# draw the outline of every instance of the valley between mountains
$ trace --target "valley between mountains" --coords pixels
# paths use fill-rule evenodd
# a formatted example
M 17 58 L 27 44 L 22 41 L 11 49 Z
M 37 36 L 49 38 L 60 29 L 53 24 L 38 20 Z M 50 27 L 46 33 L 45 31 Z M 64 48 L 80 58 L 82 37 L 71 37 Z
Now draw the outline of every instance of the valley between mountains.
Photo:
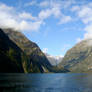
M 15 73 L 19 72 L 24 73 L 51 73 L 49 72 L 55 73 L 60 72 L 58 73 L 64 72 L 68 72 L 68 70 L 63 68 L 62 66 L 58 67 L 51 65 L 51 64 L 45 55 L 40 49 L 37 44 L 29 40 L 21 33 L 12 29 L 0 29 L 0 72 L 8 73 L 12 73 L 16 72 Z
M 0 73 L 59 73 L 76 72 L 91 72 L 92 70 L 92 45 L 89 43 L 92 43 L 92 39 L 90 39 L 84 40 L 75 45 L 74 47 L 67 51 L 67 52 L 63 58 L 56 59 L 52 57 L 48 54 L 47 53 L 43 53 L 37 44 L 31 41 L 25 37 L 25 35 L 18 31 L 11 29 L 2 29 L 1 27 L 0 32 Z

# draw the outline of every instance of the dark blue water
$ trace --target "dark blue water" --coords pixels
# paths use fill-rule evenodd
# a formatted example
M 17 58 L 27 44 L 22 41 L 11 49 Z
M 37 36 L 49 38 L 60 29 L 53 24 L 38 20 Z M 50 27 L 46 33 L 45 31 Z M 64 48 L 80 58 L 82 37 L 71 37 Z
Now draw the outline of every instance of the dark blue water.
M 62 74 L 0 74 L 0 92 L 92 92 L 92 74 L 82 73 L 83 74 L 79 73 L 74 74 L 76 73 L 70 74 L 72 73 L 68 74 L 64 74 L 60 73 Z

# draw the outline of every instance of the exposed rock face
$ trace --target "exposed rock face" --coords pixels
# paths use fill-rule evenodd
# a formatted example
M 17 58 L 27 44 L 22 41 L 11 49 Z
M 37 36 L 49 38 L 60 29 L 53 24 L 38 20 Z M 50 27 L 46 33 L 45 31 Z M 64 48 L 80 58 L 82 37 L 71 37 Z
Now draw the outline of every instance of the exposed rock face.
M 88 40 L 84 40 L 77 44 L 67 52 L 61 63 L 58 65 L 62 65 L 67 69 L 68 69 L 73 72 L 85 72 L 92 71 L 92 39 L 86 39 Z

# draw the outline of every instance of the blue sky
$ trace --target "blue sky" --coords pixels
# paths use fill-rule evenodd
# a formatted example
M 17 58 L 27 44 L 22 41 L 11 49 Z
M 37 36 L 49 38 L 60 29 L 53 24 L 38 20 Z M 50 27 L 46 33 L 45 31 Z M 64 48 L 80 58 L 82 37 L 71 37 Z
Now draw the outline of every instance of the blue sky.
M 92 4 L 91 0 L 0 0 L 0 27 L 6 27 L 14 28 L 17 30 L 19 30 L 25 34 L 30 40 L 36 42 L 43 51 L 48 53 L 52 55 L 65 55 L 66 51 L 73 47 L 74 45 L 82 40 L 91 38 L 92 36 L 92 12 L 91 14 L 92 8 Z

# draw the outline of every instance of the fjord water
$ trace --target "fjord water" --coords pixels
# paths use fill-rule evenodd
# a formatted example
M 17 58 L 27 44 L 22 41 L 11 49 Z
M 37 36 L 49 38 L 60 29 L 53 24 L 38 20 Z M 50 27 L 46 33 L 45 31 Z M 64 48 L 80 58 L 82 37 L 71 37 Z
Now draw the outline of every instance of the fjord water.
M 57 73 L 58 74 L 0 74 L 0 92 L 92 92 L 92 74 L 88 73 L 89 74 L 85 73 L 70 73 L 66 74 L 62 73 L 61 74 Z

